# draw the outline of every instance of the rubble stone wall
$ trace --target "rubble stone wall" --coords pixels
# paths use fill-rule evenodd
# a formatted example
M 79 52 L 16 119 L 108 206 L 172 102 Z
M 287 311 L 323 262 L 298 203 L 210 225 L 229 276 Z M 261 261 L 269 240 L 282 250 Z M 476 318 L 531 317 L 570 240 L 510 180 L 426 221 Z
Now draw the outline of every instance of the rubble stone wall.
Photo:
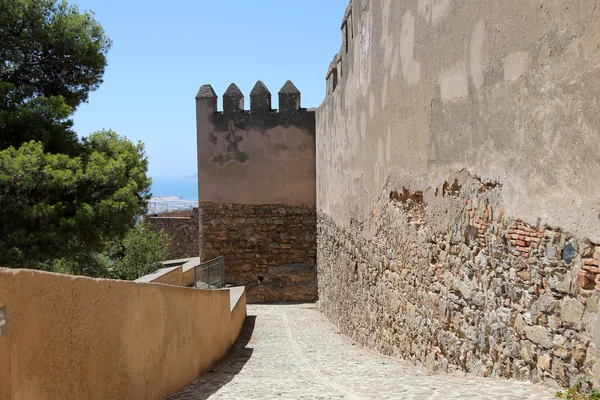
M 150 215 L 146 216 L 145 220 L 153 231 L 157 233 L 163 230 L 170 237 L 170 243 L 167 258 L 169 260 L 193 257 L 197 257 L 200 251 L 199 242 L 199 212 L 197 207 L 192 211 L 161 214 L 156 216 Z
M 300 301 L 312 301 L 317 299 L 317 283 L 315 266 L 316 254 L 316 216 L 314 207 L 286 205 L 243 205 L 202 202 L 200 206 L 202 221 L 201 241 L 202 245 L 201 258 L 205 261 L 218 256 L 224 256 L 226 283 L 247 287 L 248 302 Z
M 600 276 L 598 268 L 600 244 L 551 226 L 531 224 L 505 217 L 501 199 L 502 186 L 495 183 L 482 183 L 463 171 L 451 182 L 426 190 L 389 185 L 372 209 L 365 226 L 341 227 L 324 214 L 318 216 L 318 248 L 320 307 L 341 330 L 358 342 L 387 354 L 425 363 L 431 370 L 464 371 L 480 376 L 495 376 L 537 381 L 553 381 L 562 385 L 573 385 L 581 379 L 590 387 L 600 385 Z M 375 232 L 367 241 L 361 231 L 366 228 Z

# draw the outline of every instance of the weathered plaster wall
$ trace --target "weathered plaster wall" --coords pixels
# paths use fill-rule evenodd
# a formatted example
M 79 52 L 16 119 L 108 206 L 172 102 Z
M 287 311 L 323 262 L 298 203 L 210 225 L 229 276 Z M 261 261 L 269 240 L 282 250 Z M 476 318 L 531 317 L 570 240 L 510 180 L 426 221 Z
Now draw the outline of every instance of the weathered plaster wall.
M 344 42 L 339 56 L 338 81 L 335 91 L 326 98 L 317 115 L 318 182 L 319 208 L 345 226 L 354 215 L 364 219 L 391 173 L 398 170 L 428 174 L 428 182 L 440 183 L 450 170 L 466 168 L 475 175 L 504 183 L 504 199 L 508 216 L 558 226 L 600 242 L 600 203 L 598 197 L 600 117 L 597 112 L 600 90 L 600 25 L 596 24 L 600 11 L 596 1 L 491 1 L 467 2 L 454 0 L 432 1 L 353 0 L 344 21 L 349 20 L 348 53 Z
M 552 380 L 567 384 L 581 378 L 598 387 L 600 332 L 598 309 L 598 244 L 600 240 L 600 205 L 598 198 L 600 116 L 595 112 L 600 94 L 600 11 L 594 1 L 433 1 L 353 0 L 344 15 L 342 47 L 326 74 L 328 95 L 317 112 L 317 189 L 319 294 L 323 311 L 344 331 L 363 343 L 389 353 L 425 362 L 433 368 L 460 369 L 476 374 Z
M 250 110 L 244 110 L 244 96 L 236 85 L 232 84 L 223 96 L 223 112 L 217 111 L 217 97 L 210 85 L 204 85 L 196 95 L 201 259 L 205 261 L 224 255 L 226 282 L 247 286 L 248 302 L 299 301 L 316 300 L 317 288 L 315 265 L 316 249 L 316 208 L 315 111 L 302 108 L 299 90 L 289 80 L 279 92 L 279 110 L 271 110 L 271 94 L 260 80 L 250 94 Z
M 314 111 L 299 108 L 284 110 L 270 110 L 270 92 L 269 94 L 269 106 L 261 111 L 244 111 L 243 96 L 235 86 L 237 92 L 241 96 L 234 108 L 217 113 L 217 95 L 206 97 L 196 97 L 197 115 L 198 175 L 199 201 L 208 201 L 227 204 L 286 204 L 315 206 L 316 201 L 315 122 Z M 224 93 L 224 102 L 233 94 Z
M 170 240 L 168 251 L 167 260 L 178 259 L 198 256 L 200 250 L 199 243 L 199 208 L 192 210 L 160 214 L 156 216 L 152 215 L 146 215 L 145 220 L 149 225 L 153 232 L 158 233 L 162 230 L 169 236 Z
M 195 380 L 222 358 L 237 338 L 246 314 L 245 297 L 243 293 L 233 308 L 230 301 L 230 290 L 204 291 L 167 285 L 94 279 L 53 274 L 35 271 L 0 269 L 0 305 L 7 310 L 7 336 L 0 337 L 0 398 L 10 400 L 69 399 L 161 399 Z

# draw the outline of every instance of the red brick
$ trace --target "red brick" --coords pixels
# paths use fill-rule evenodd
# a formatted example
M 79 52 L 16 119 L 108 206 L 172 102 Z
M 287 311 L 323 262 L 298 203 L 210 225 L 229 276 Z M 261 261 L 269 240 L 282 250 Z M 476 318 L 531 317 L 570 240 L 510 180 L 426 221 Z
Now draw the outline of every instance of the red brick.
M 584 265 L 583 268 L 583 270 L 588 271 L 592 273 L 596 274 L 600 273 L 600 268 L 595 266 L 588 265 Z
M 600 264 L 598 260 L 594 259 L 584 259 L 583 261 L 584 265 L 586 265 L 598 267 L 599 265 Z
M 518 240 L 514 243 L 518 246 L 524 247 L 527 246 L 526 242 L 522 240 Z
M 578 273 L 577 282 L 579 287 L 588 290 L 592 290 L 596 284 L 594 281 L 592 276 L 586 271 L 580 270 Z

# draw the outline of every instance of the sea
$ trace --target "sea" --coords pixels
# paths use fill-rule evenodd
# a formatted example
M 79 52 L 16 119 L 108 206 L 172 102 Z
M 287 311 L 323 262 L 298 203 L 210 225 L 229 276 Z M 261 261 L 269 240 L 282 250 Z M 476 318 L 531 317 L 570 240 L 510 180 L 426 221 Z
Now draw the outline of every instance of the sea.
M 198 180 L 194 177 L 166 177 L 152 177 L 152 186 L 151 188 L 152 198 L 149 203 L 149 213 L 161 213 L 165 212 L 191 209 L 198 206 Z

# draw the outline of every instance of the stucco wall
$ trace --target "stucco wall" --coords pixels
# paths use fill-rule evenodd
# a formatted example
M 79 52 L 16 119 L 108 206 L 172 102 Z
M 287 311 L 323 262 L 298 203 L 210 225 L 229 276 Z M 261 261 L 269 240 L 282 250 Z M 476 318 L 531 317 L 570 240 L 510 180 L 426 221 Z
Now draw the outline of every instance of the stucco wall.
M 0 269 L 0 305 L 6 306 L 8 335 L 0 338 L 0 398 L 10 400 L 33 399 L 160 399 L 195 380 L 224 355 L 237 338 L 245 317 L 245 299 L 244 294 L 232 310 L 230 302 L 230 291 L 204 291 L 167 285 L 93 279 L 60 275 L 27 270 Z
M 341 51 L 332 61 L 327 77 L 327 96 L 317 113 L 317 194 L 319 295 L 322 309 L 343 331 L 363 343 L 384 352 L 424 362 L 434 369 L 458 369 L 476 374 L 556 381 L 567 385 L 583 378 L 588 385 L 600 386 L 599 270 L 600 208 L 598 197 L 600 115 L 596 111 L 600 90 L 599 9 L 594 1 L 433 1 L 353 0 L 344 14 Z
M 433 1 L 353 0 L 344 20 L 349 22 L 348 47 L 342 45 L 337 88 L 325 100 L 317 114 L 318 184 L 319 208 L 347 227 L 352 216 L 363 220 L 391 174 L 398 171 L 427 175 L 425 186 L 441 183 L 450 170 L 468 169 L 474 176 L 504 183 L 503 199 L 507 216 L 559 226 L 600 243 L 600 205 L 598 197 L 600 115 L 596 112 L 600 87 L 600 27 L 597 23 L 600 12 L 596 2 L 576 0 L 547 1 L 489 0 L 470 2 L 451 0 Z
M 316 202 L 316 189 L 315 134 L 314 111 L 299 108 L 287 110 L 274 110 L 266 109 L 260 113 L 244 110 L 242 95 L 241 106 L 233 110 L 218 112 L 216 95 L 212 97 L 196 97 L 199 202 L 205 201 L 228 204 L 285 204 L 314 206 Z M 226 102 L 227 92 L 223 97 Z

